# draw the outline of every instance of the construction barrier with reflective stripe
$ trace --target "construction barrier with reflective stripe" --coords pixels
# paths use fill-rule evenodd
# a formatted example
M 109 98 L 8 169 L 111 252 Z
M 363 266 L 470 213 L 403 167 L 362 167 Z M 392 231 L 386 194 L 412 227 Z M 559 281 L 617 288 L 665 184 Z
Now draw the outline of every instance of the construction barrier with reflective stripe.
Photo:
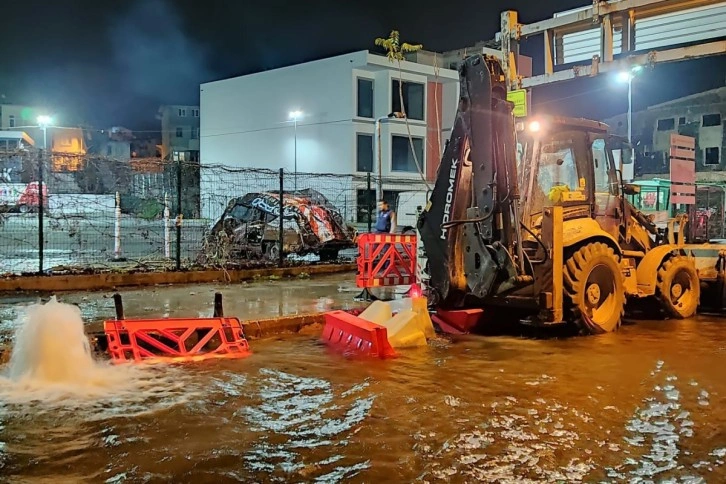
M 251 351 L 238 318 L 215 317 L 217 318 L 190 318 L 140 319 L 132 320 L 120 319 L 104 321 L 104 331 L 108 340 L 108 351 L 114 362 L 137 361 L 162 358 L 177 361 L 195 361 L 213 358 L 240 358 L 248 355 Z
M 378 234 L 369 233 L 358 236 L 358 245 L 359 253 L 357 261 L 358 269 L 356 280 L 357 287 L 368 288 L 386 286 L 409 285 L 417 283 L 416 276 L 416 267 L 417 235 Z

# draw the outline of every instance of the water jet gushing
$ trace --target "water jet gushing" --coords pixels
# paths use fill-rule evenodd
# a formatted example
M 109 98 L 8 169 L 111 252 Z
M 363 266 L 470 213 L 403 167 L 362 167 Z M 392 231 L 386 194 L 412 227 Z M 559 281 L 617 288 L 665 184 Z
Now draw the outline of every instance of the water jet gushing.
M 50 383 L 88 383 L 100 369 L 92 357 L 89 341 L 84 331 L 80 310 L 77 306 L 59 303 L 54 295 L 48 303 L 31 305 L 26 311 L 17 332 L 9 363 L 8 376 L 15 381 L 27 380 L 42 381 Z
M 49 302 L 28 306 L 19 319 L 9 363 L 0 373 L 0 405 L 18 405 L 24 412 L 31 408 L 39 412 L 63 408 L 79 416 L 78 411 L 85 410 L 82 418 L 99 419 L 122 415 L 128 416 L 151 412 L 186 402 L 197 392 L 196 386 L 189 381 L 182 369 L 159 365 L 152 367 L 140 365 L 112 365 L 108 362 L 94 359 L 79 308 L 75 305 L 65 304 L 52 297 Z

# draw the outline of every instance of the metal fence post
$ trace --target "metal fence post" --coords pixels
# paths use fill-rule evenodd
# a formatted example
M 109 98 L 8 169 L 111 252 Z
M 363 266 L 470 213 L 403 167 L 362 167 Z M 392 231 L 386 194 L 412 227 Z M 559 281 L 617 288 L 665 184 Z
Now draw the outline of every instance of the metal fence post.
M 368 223 L 368 232 L 370 233 L 372 230 L 372 208 L 373 202 L 372 204 L 371 181 L 371 174 L 369 171 L 367 174 L 367 201 Z
M 181 266 L 181 246 L 182 224 L 182 219 L 183 215 L 182 208 L 182 163 L 181 160 L 177 162 L 177 210 L 176 233 L 176 270 L 180 270 Z
M 279 232 L 278 236 L 279 250 L 279 267 L 283 267 L 284 263 L 283 249 L 284 231 L 283 219 L 284 209 L 284 172 L 281 167 L 279 170 Z
M 43 178 L 43 169 L 46 150 L 40 150 L 40 156 L 38 162 L 38 239 L 39 247 L 38 252 L 39 264 L 38 272 L 42 275 L 44 271 L 44 203 L 45 203 L 43 191 L 43 187 L 44 183 Z

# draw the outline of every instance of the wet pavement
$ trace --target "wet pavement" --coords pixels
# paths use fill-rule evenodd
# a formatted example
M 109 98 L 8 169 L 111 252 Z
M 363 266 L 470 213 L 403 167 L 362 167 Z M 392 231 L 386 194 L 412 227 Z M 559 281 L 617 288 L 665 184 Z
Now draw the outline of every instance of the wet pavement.
M 639 321 L 607 336 L 563 338 L 525 338 L 509 336 L 438 338 L 428 348 L 408 351 L 393 361 L 352 360 L 327 350 L 314 335 L 296 335 L 256 341 L 250 358 L 150 368 L 137 377 L 147 382 L 141 391 L 104 398 L 25 399 L 0 394 L 0 476 L 12 482 L 411 482 L 724 482 L 726 478 L 726 380 L 723 369 L 726 353 L 726 319 L 703 317 L 682 321 Z M 353 286 L 339 276 L 302 281 L 266 283 L 251 291 L 237 286 L 223 288 L 228 314 L 274 315 L 292 309 L 297 295 L 309 302 L 295 306 L 304 313 L 320 305 L 346 305 L 355 294 Z M 213 288 L 124 292 L 129 314 L 186 314 L 193 309 L 211 314 Z M 85 315 L 112 316 L 113 301 L 91 295 L 80 303 Z M 2 322 L 13 312 L 7 305 L 0 307 Z

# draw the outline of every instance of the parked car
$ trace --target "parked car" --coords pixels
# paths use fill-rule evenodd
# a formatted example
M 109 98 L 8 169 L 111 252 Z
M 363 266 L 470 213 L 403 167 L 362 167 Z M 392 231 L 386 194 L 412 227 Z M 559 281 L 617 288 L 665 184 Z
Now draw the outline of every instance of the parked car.
M 39 182 L 31 182 L 26 185 L 18 183 L 8 183 L 0 184 L 0 207 L 3 207 L 4 212 L 24 213 L 33 212 L 37 212 L 40 204 Z M 44 209 L 48 209 L 48 186 L 43 182 L 43 205 Z
M 230 201 L 226 209 L 205 238 L 205 247 L 214 249 L 223 243 L 227 243 L 226 254 L 228 260 L 259 258 L 274 260 L 278 259 L 282 248 L 283 255 L 291 254 L 304 255 L 312 253 L 318 254 L 322 261 L 336 260 L 339 250 L 355 247 L 357 233 L 355 228 L 345 223 L 337 208 L 333 205 L 321 194 L 314 190 L 308 189 L 292 193 L 284 192 L 283 224 L 283 247 L 279 243 L 279 217 L 280 207 L 278 193 L 250 193 Z

